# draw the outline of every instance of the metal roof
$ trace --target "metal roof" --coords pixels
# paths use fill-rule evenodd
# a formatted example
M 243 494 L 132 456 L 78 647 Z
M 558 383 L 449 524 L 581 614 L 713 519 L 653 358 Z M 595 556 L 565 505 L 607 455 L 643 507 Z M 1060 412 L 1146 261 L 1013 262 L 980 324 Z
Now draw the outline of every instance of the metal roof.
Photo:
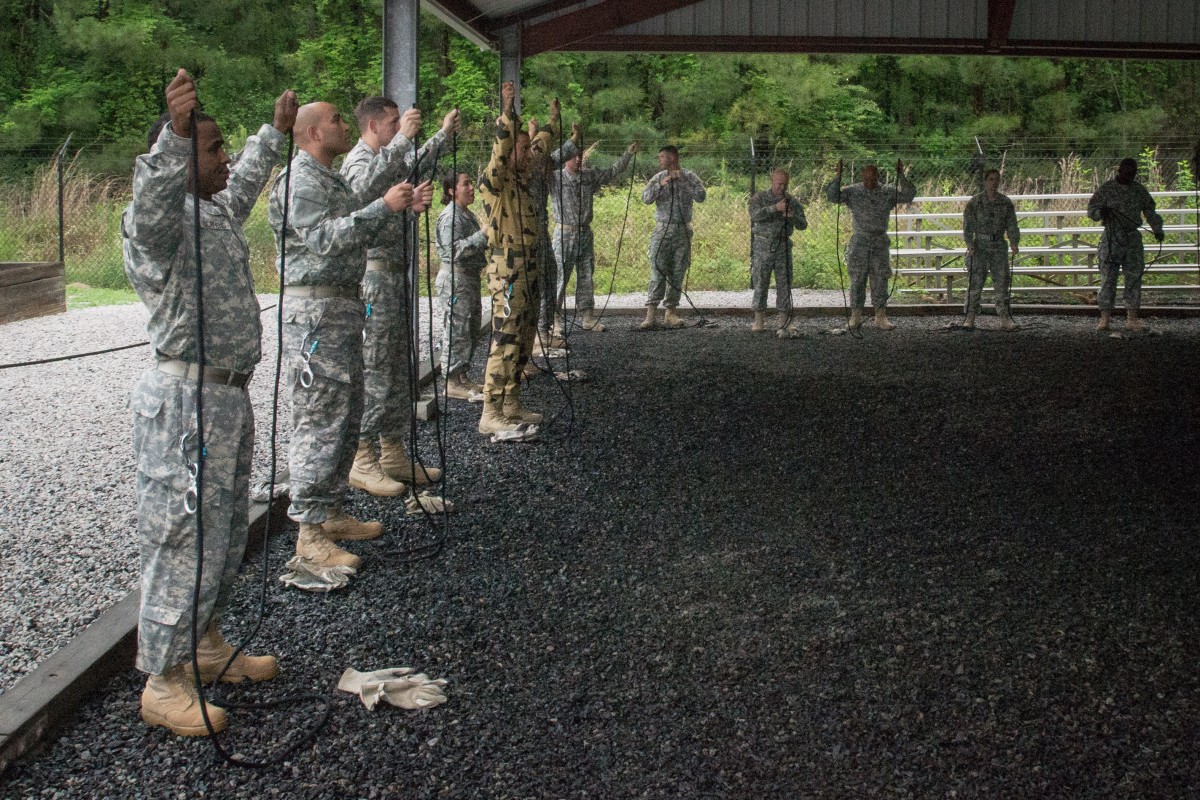
M 519 29 L 522 58 L 549 51 L 618 51 L 754 52 L 984 54 L 1136 58 L 1200 58 L 1200 3 L 1195 0 L 582 0 L 423 0 L 424 5 L 482 46 L 495 48 L 501 30 Z

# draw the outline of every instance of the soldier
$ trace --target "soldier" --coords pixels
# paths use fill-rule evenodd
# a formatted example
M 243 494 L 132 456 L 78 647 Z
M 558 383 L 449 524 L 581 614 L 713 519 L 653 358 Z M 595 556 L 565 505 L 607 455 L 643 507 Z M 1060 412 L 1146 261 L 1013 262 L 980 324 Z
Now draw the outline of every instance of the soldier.
M 964 235 L 967 245 L 966 259 L 969 281 L 964 328 L 973 330 L 980 305 L 982 291 L 988 272 L 992 275 L 996 309 L 1001 321 L 1001 329 L 1008 331 L 1016 330 L 1017 326 L 1012 319 L 1010 307 L 1009 264 L 1005 246 L 1006 232 L 1013 255 L 1019 253 L 1020 232 L 1013 202 L 998 190 L 1000 170 L 990 169 L 983 174 L 983 191 L 968 202 L 964 211 Z
M 486 252 L 490 222 L 485 221 L 483 228 L 469 207 L 474 202 L 475 190 L 471 177 L 467 173 L 447 174 L 443 182 L 445 208 L 438 218 L 436 229 L 436 243 L 440 259 L 440 269 L 436 279 L 436 288 L 443 312 L 443 336 L 441 352 L 441 366 L 448 398 L 482 402 L 483 386 L 470 381 L 468 373 L 475 349 L 475 336 L 481 325 L 480 275 L 487 264 Z
M 694 171 L 679 168 L 679 151 L 674 145 L 665 145 L 658 154 L 661 170 L 648 181 L 642 195 L 643 204 L 656 204 L 655 215 L 656 225 L 649 244 L 651 274 L 648 287 L 647 314 L 640 326 L 644 331 L 658 326 L 658 303 L 665 298 L 664 328 L 679 328 L 684 324 L 676 313 L 685 276 L 690 265 L 692 230 L 692 205 L 706 200 L 706 189 Z
M 846 262 L 850 278 L 851 330 L 862 326 L 862 310 L 865 304 L 867 282 L 869 277 L 876 324 L 882 330 L 892 330 L 895 326 L 887 319 L 888 281 L 891 274 L 890 257 L 891 247 L 888 231 L 889 216 L 896 205 L 910 203 L 915 196 L 915 186 L 905 177 L 902 161 L 896 163 L 898 187 L 881 187 L 877 166 L 868 164 L 862 171 L 862 183 L 841 188 L 843 162 L 839 160 L 835 179 L 826 186 L 826 195 L 829 202 L 845 204 L 851 211 L 853 219 L 853 233 L 846 251 Z
M 612 183 L 625 171 L 638 148 L 637 143 L 631 143 L 622 157 L 608 169 L 600 170 L 582 167 L 582 155 L 577 151 L 567 158 L 564 168 L 554 173 L 550 182 L 551 208 L 556 224 L 555 234 L 551 244 L 561 278 L 561 287 L 553 290 L 557 295 L 560 291 L 564 298 L 572 269 L 576 269 L 575 309 L 583 314 L 581 325 L 585 330 L 604 331 L 605 327 L 594 314 L 593 274 L 594 270 L 594 237 L 590 226 L 593 218 L 593 200 L 601 186 Z M 579 134 L 579 128 L 575 126 L 572 133 Z
M 1147 328 L 1139 319 L 1142 279 L 1145 267 L 1142 235 L 1139 229 L 1143 215 L 1151 227 L 1158 243 L 1164 240 L 1163 220 L 1156 212 L 1155 202 L 1144 185 L 1135 181 L 1137 162 L 1130 157 L 1121 161 L 1115 178 L 1102 184 L 1089 201 L 1088 214 L 1091 219 L 1103 222 L 1104 229 L 1099 246 L 1099 268 L 1101 275 L 1101 285 L 1098 295 L 1100 318 L 1097 330 L 1108 330 L 1114 302 L 1117 277 L 1123 268 L 1125 276 L 1126 331 L 1143 332 Z
M 390 218 L 379 240 L 367 251 L 366 270 L 362 280 L 362 297 L 367 312 L 364 333 L 364 407 L 356 452 L 348 479 L 349 485 L 377 496 L 397 496 L 406 490 L 405 484 L 420 486 L 440 480 L 442 470 L 414 463 L 403 442 L 411 430 L 412 404 L 410 385 L 411 344 L 413 336 L 409 313 L 412 304 L 408 268 L 417 247 L 414 214 L 406 211 Z M 457 130 L 459 114 L 455 109 L 445 115 L 441 128 L 417 151 L 414 140 L 421 126 L 420 111 L 408 108 L 402 116 L 395 101 L 376 95 L 360 102 L 355 112 L 362 136 L 343 161 L 340 173 L 354 192 L 367 191 L 376 170 L 398 158 L 403 161 L 401 172 L 409 176 L 416 165 L 417 173 L 411 181 L 432 173 L 448 139 Z
M 511 81 L 502 85 L 502 109 L 490 158 L 479 183 L 488 227 L 489 260 L 486 270 L 488 290 L 492 299 L 492 340 L 485 373 L 483 410 L 477 430 L 484 435 L 518 430 L 521 423 L 535 424 L 542 421 L 542 415 L 525 408 L 520 399 L 520 379 L 531 354 L 536 325 L 536 305 L 539 275 L 537 270 L 539 249 L 542 244 L 539 225 L 527 183 L 532 160 L 531 138 L 520 126 L 514 110 L 515 88 Z
M 749 204 L 749 212 L 753 230 L 753 260 L 751 272 L 754 316 L 752 331 L 760 333 L 764 329 L 767 295 L 772 273 L 775 277 L 776 291 L 776 307 L 780 313 L 778 326 L 781 331 L 791 325 L 792 235 L 795 230 L 804 230 L 808 228 L 803 205 L 793 196 L 786 194 L 790 177 L 786 170 L 776 169 L 771 174 L 771 188 L 751 196 Z
M 373 539 L 383 534 L 380 522 L 361 523 L 341 509 L 358 438 L 363 406 L 363 357 L 364 305 L 359 295 L 366 262 L 366 247 L 380 236 L 395 213 L 418 205 L 429 185 L 418 186 L 416 203 L 412 184 L 398 182 L 396 173 L 403 164 L 403 153 L 390 146 L 381 149 L 373 161 L 372 177 L 356 192 L 332 166 L 334 158 L 349 151 L 348 127 L 335 107 L 327 102 L 301 106 L 294 126 L 298 152 L 286 172 L 277 178 L 270 197 L 269 216 L 272 226 L 282 231 L 280 246 L 286 256 L 284 345 L 293 405 L 293 433 L 290 444 L 291 503 L 287 514 L 300 523 L 296 554 L 319 565 L 359 567 L 362 559 L 334 545 L 335 541 Z M 290 172 L 289 216 L 283 229 L 284 189 Z
M 251 137 L 232 171 L 220 129 L 211 118 L 197 112 L 193 127 L 190 113 L 199 109 L 195 84 L 182 69 L 166 89 L 167 112 L 149 132 L 150 152 L 136 159 L 132 201 L 121 219 L 125 273 L 150 313 L 148 330 L 157 365 L 144 372 L 132 394 L 141 566 L 141 596 L 136 667 L 149 675 L 141 700 L 141 718 L 183 736 L 205 735 L 206 729 L 191 675 L 192 629 L 204 632 L 196 652 L 202 680 L 212 681 L 224 670 L 222 681 L 267 680 L 279 674 L 276 657 L 237 655 L 217 627 L 242 560 L 248 532 L 249 477 L 253 458 L 254 428 L 252 407 L 246 386 L 261 355 L 261 325 L 243 226 L 279 157 L 296 115 L 296 95 L 288 90 L 276 102 L 273 122 Z M 196 383 L 200 373 L 196 325 L 194 209 L 200 202 L 200 244 L 204 296 L 203 455 L 195 432 Z M 192 605 L 196 575 L 194 510 L 201 505 L 204 545 L 198 604 Z M 209 719 L 217 732 L 228 725 L 224 709 L 208 704 Z M 198 146 L 198 167 L 193 180 L 189 173 L 193 136 Z M 204 458 L 202 499 L 192 476 Z
M 530 119 L 527 132 L 531 142 L 531 163 L 527 173 L 526 185 L 537 219 L 537 225 L 543 249 L 538 267 L 542 278 L 536 308 L 538 336 L 534 346 L 539 350 L 567 347 L 557 315 L 557 269 L 545 244 L 549 241 L 547 204 L 549 197 L 551 176 L 557 172 L 564 159 L 572 157 L 579 151 L 580 133 L 577 125 L 572 126 L 572 137 L 557 150 L 551 151 L 554 142 L 562 139 L 561 109 L 557 98 L 551 102 L 549 127 L 539 127 L 536 119 Z

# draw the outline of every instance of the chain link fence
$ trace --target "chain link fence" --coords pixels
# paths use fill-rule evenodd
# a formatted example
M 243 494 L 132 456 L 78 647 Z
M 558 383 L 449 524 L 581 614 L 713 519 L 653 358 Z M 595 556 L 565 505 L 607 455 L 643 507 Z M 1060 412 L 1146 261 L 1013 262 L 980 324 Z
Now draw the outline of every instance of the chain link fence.
M 805 205 L 809 228 L 796 236 L 794 287 L 836 289 L 843 282 L 840 253 L 849 235 L 849 215 L 825 201 L 823 189 L 840 157 L 846 159 L 846 183 L 854 182 L 866 163 L 878 163 L 883 183 L 893 183 L 897 160 L 903 160 L 922 197 L 975 194 L 977 186 L 969 170 L 972 154 L 935 151 L 929 143 L 895 142 L 839 149 L 825 142 L 791 149 L 756 141 L 752 158 L 749 138 L 730 139 L 719 143 L 681 143 L 681 165 L 697 172 L 708 187 L 708 201 L 695 207 L 693 261 L 686 289 L 732 290 L 749 288 L 750 227 L 746 203 L 751 188 L 767 189 L 772 168 L 788 169 L 792 176 L 791 190 Z M 988 165 L 1002 169 L 1002 190 L 1009 194 L 1089 193 L 1112 174 L 1121 156 L 1130 155 L 1140 159 L 1140 178 L 1152 190 L 1196 191 L 1189 144 L 1176 140 L 1156 147 L 1126 149 L 1119 145 L 1085 155 L 1055 155 L 1056 142 L 987 152 Z M 130 177 L 90 174 L 84 158 L 68 149 L 62 163 L 62 246 L 68 284 L 110 289 L 128 289 L 121 258 L 120 216 L 129 199 Z M 644 292 L 649 274 L 647 251 L 654 223 L 652 211 L 640 201 L 645 181 L 658 170 L 655 143 L 643 143 L 631 170 L 604 191 L 595 204 L 596 294 Z M 0 181 L 0 261 L 58 261 L 59 168 L 48 147 L 22 165 L 7 157 L 10 176 Z M 245 226 L 259 291 L 276 289 L 274 237 L 267 223 L 265 193 Z M 488 156 L 490 141 L 482 137 L 461 137 L 456 158 L 459 171 L 477 174 Z M 627 142 L 602 142 L 589 163 L 600 168 L 613 164 Z M 1186 254 L 1163 257 L 1162 263 L 1184 263 Z M 1172 205 L 1196 209 L 1195 195 Z M 1168 242 L 1179 241 L 1185 232 L 1169 233 Z M 451 159 L 445 158 L 440 169 L 451 170 Z M 961 202 L 945 209 L 961 212 Z M 1147 262 L 1155 256 L 1148 246 Z

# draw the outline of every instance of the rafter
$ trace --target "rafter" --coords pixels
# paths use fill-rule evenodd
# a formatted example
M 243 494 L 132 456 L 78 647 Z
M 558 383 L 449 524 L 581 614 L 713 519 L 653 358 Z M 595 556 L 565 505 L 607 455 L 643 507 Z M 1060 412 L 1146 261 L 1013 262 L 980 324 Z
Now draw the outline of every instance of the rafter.
M 695 4 L 700 0 L 662 0 L 658 3 L 645 0 L 604 0 L 602 2 L 537 23 L 524 29 L 522 37 L 522 52 L 524 57 L 529 57 L 545 51 L 570 49 L 578 43 L 592 36 L 602 34 Z
M 988 0 L 988 27 L 986 53 L 998 54 L 1004 49 L 1008 42 L 1015 10 L 1016 0 Z

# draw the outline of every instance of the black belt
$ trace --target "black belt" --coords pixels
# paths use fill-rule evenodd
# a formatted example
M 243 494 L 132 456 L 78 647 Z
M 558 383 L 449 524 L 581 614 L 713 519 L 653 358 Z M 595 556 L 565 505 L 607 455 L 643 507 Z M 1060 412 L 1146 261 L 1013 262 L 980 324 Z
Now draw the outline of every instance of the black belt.
M 220 367 L 205 367 L 203 371 L 204 381 L 208 383 L 227 385 L 237 388 L 245 388 L 253 375 L 253 371 L 244 373 Z M 170 375 L 190 380 L 198 379 L 200 372 L 199 365 L 181 360 L 173 359 L 171 360 L 159 360 L 156 365 L 156 369 Z

